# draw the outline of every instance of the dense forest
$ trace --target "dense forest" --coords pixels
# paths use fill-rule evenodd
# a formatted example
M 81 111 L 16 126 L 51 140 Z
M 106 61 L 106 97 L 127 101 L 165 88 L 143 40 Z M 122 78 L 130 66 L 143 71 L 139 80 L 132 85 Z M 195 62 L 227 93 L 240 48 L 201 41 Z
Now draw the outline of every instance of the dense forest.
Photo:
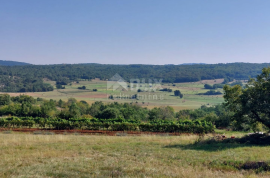
M 0 66 L 16 66 L 27 65 L 31 65 L 31 64 L 23 62 L 13 61 L 0 60 Z
M 193 82 L 208 79 L 212 79 L 225 78 L 225 82 L 232 81 L 232 79 L 239 80 L 257 76 L 261 72 L 262 68 L 270 66 L 270 63 L 257 64 L 247 63 L 231 63 L 229 64 L 209 64 L 187 65 L 114 65 L 92 64 L 76 64 L 46 65 L 35 65 L 13 66 L 0 66 L 0 91 L 11 92 L 16 92 L 49 91 L 54 90 L 52 86 L 43 83 L 44 78 L 55 81 L 59 84 L 65 85 L 72 81 L 83 79 L 90 80 L 96 78 L 103 80 L 109 79 L 117 73 L 127 81 L 131 79 L 147 79 L 158 79 L 162 79 L 162 82 L 178 83 L 179 82 Z

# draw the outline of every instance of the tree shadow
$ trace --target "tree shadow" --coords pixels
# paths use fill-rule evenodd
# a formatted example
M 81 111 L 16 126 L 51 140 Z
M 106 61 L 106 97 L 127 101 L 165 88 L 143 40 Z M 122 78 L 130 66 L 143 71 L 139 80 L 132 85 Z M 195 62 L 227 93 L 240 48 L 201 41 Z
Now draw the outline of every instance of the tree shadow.
M 165 146 L 165 148 L 178 148 L 184 150 L 200 150 L 212 152 L 216 151 L 220 151 L 228 149 L 232 149 L 242 147 L 255 147 L 253 146 L 262 147 L 269 146 L 270 144 L 270 136 L 268 135 L 263 135 L 255 134 L 251 136 L 247 136 L 240 138 L 233 139 L 229 138 L 222 140 L 209 139 L 203 140 L 199 140 L 194 143 L 186 145 L 181 144 L 169 145 Z
M 174 148 L 184 150 L 191 150 L 206 151 L 211 152 L 220 151 L 228 149 L 232 149 L 240 147 L 250 147 L 255 146 L 255 145 L 251 144 L 247 144 L 233 143 L 213 143 L 209 144 L 203 143 L 196 143 L 198 144 L 195 144 L 181 145 L 182 144 L 168 145 L 163 148 Z

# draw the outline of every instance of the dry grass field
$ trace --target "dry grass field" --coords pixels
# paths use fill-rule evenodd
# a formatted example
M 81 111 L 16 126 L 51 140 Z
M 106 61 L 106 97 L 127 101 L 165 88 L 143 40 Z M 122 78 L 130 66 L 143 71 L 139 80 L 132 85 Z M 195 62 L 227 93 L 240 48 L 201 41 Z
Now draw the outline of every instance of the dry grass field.
M 13 178 L 31 177 L 35 178 L 42 177 L 52 178 L 53 177 L 68 177 L 72 178 L 91 177 L 167 177 L 209 178 L 224 177 L 230 178 L 235 177 L 270 177 L 268 173 L 256 173 L 249 171 L 242 171 L 231 169 L 219 169 L 210 167 L 209 162 L 217 160 L 256 160 L 265 161 L 270 157 L 269 146 L 259 147 L 254 146 L 252 147 L 237 145 L 200 145 L 194 146 L 193 144 L 198 138 L 198 136 L 136 136 L 98 136 L 76 135 L 39 135 L 15 133 L 0 133 L 0 177 L 15 177 Z

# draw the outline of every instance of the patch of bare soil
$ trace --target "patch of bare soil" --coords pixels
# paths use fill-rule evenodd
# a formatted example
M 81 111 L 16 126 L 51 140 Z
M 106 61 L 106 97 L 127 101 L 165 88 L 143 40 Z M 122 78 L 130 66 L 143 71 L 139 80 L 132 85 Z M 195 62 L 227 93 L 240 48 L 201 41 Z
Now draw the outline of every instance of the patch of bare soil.
M 213 80 L 203 80 L 196 82 L 193 83 L 207 84 L 219 84 L 223 82 L 225 80 L 223 79 L 217 79 Z
M 21 132 L 34 133 L 45 134 L 49 133 L 60 134 L 69 134 L 94 135 L 100 135 L 117 136 L 132 135 L 136 136 L 143 135 L 168 135 L 172 136 L 185 135 L 190 135 L 190 133 L 175 133 L 155 132 L 149 132 L 131 131 L 113 131 L 95 130 L 63 130 L 47 129 L 29 128 L 19 128 L 15 129 L 1 128 L 0 131 L 8 131 Z
M 79 95 L 76 97 L 90 98 L 107 98 L 107 94 L 95 94 L 91 95 Z
M 11 96 L 16 96 L 25 95 L 39 97 L 41 96 L 41 93 L 36 93 L 38 92 L 33 93 L 35 92 L 30 92 L 16 93 L 12 93 L 0 92 L 0 94 L 7 94 Z

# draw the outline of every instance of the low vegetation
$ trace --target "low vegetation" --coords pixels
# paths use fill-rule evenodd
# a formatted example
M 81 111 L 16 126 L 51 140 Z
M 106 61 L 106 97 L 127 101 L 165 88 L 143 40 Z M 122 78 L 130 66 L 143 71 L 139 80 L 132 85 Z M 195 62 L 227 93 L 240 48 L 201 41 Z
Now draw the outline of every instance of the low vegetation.
M 0 162 L 0 177 L 94 177 L 185 177 L 189 178 L 200 177 L 216 178 L 217 177 L 247 177 L 251 178 L 260 177 L 270 177 L 269 173 L 265 171 L 256 171 L 252 169 L 241 169 L 220 165 L 222 163 L 234 161 L 234 163 L 256 162 L 260 161 L 267 162 L 270 155 L 269 151 L 269 146 L 247 146 L 240 144 L 229 144 L 193 145 L 199 137 L 194 135 L 188 136 L 139 136 L 137 137 L 125 135 L 117 136 L 101 136 L 69 135 L 22 134 L 10 133 L 0 133 L 0 153 L 2 156 Z
M 222 95 L 223 93 L 219 91 L 211 90 L 209 91 L 208 91 L 204 93 L 200 93 L 197 95 Z
M 214 126 L 212 123 L 198 120 L 194 121 L 180 121 L 176 122 L 168 121 L 157 120 L 149 122 L 143 122 L 135 120 L 113 119 L 77 119 L 71 118 L 67 120 L 63 119 L 53 118 L 42 118 L 36 117 L 38 118 L 25 117 L 21 118 L 13 117 L 8 118 L 0 118 L 0 128 L 33 128 L 31 127 L 47 129 L 46 128 L 61 130 L 81 129 L 86 130 L 100 130 L 123 131 L 130 131 L 153 132 L 157 132 L 180 133 L 188 133 L 201 134 L 210 133 L 214 131 Z

